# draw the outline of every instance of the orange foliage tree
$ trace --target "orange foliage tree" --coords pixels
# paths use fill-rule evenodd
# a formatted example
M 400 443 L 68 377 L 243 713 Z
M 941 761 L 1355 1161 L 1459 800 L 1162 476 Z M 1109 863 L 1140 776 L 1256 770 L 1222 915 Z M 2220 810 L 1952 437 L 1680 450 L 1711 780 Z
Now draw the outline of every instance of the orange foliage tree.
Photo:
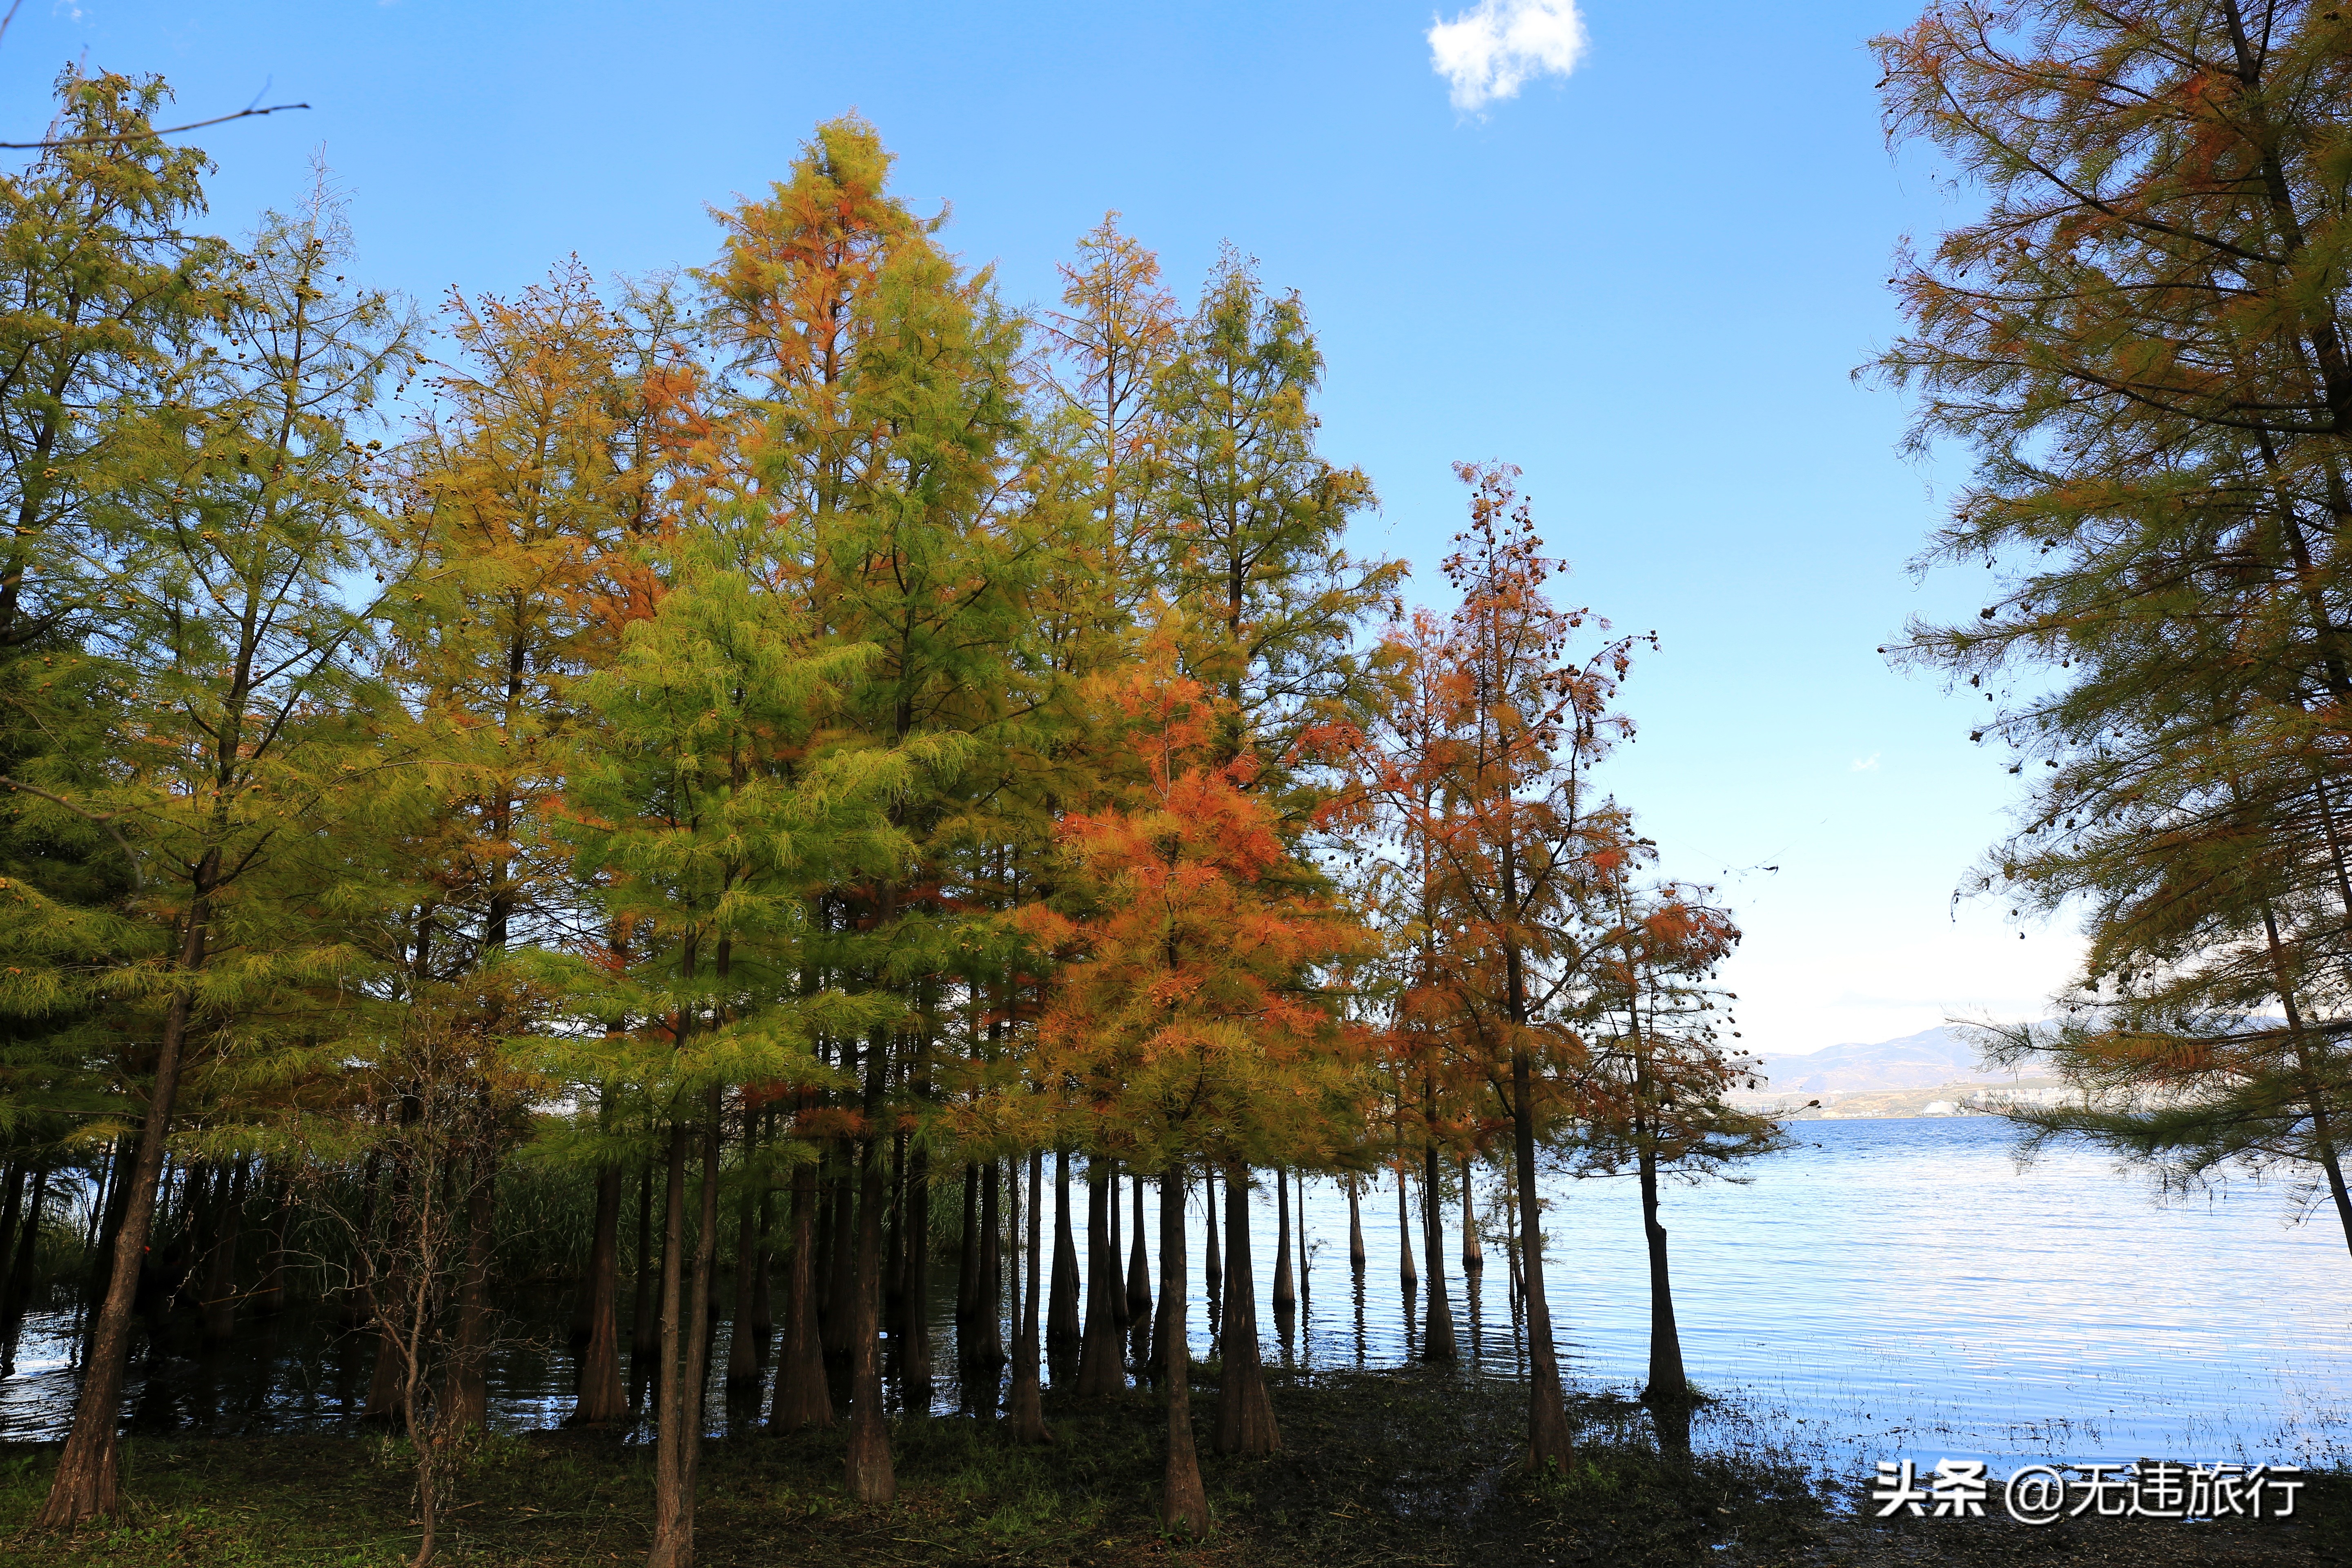
M 1628 832 L 1623 813 L 1594 788 L 1590 772 L 1631 726 L 1609 706 L 1640 637 L 1613 637 L 1580 659 L 1568 647 L 1580 629 L 1608 627 L 1587 611 L 1555 607 L 1545 588 L 1560 563 L 1545 556 L 1511 467 L 1464 465 L 1456 472 L 1473 489 L 1470 522 L 1444 565 L 1463 601 L 1444 624 L 1422 617 L 1391 640 L 1400 663 L 1394 700 L 1373 729 L 1339 738 L 1356 765 L 1356 785 L 1327 807 L 1327 817 L 1386 825 L 1412 874 L 1421 932 L 1401 1010 L 1415 1030 L 1438 1034 L 1485 1079 L 1510 1119 L 1530 1349 L 1530 1456 L 1537 1465 L 1567 1463 L 1572 1452 L 1544 1283 L 1536 1147 L 1572 1116 L 1589 1058 L 1583 1027 L 1592 996 L 1591 946 L 1596 854 L 1621 845 Z
M 1365 1032 L 1339 1017 L 1338 976 L 1368 953 L 1371 936 L 1352 911 L 1330 899 L 1283 840 L 1269 802 L 1247 790 L 1258 766 L 1250 752 L 1220 762 L 1219 734 L 1231 714 L 1197 682 L 1149 668 L 1122 676 L 1105 692 L 1139 768 L 1117 805 L 1065 818 L 1060 833 L 1070 872 L 1065 909 L 1031 905 L 1014 919 L 1061 966 L 1041 1025 L 1035 1079 L 1074 1085 L 1066 1111 L 1088 1147 L 1159 1174 L 1163 1300 L 1171 1303 L 1163 1349 L 1169 1448 L 1160 1517 L 1171 1529 L 1205 1530 L 1208 1517 L 1190 1425 L 1184 1300 L 1184 1196 L 1188 1166 L 1223 1167 L 1228 1183 L 1228 1291 L 1218 1447 L 1261 1453 L 1279 1446 L 1257 1356 L 1245 1212 L 1249 1164 L 1328 1160 L 1360 1114 L 1351 1104 Z

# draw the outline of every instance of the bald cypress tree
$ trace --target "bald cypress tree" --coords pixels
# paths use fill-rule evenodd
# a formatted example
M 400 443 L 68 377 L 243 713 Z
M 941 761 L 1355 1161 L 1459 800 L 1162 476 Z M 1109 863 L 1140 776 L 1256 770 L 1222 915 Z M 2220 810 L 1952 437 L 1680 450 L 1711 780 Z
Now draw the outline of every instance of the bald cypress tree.
M 110 826 L 138 870 L 133 911 L 163 936 L 162 963 L 124 967 L 102 979 L 150 1015 L 137 1047 L 147 1098 L 121 1224 L 70 1432 L 42 1519 L 58 1527 L 114 1510 L 119 1499 L 116 1430 L 132 1306 L 179 1090 L 194 1046 L 236 1046 L 225 1023 L 266 1013 L 289 990 L 318 985 L 357 963 L 346 921 L 361 904 L 336 844 L 369 810 L 365 780 L 401 759 L 367 732 L 386 695 L 368 669 L 369 624 L 345 595 L 382 530 L 373 507 L 373 457 L 355 437 L 382 379 L 415 364 L 407 321 L 383 296 L 343 286 L 351 245 L 338 212 L 323 194 L 292 216 L 271 218 L 213 282 L 216 335 L 186 363 L 182 395 L 157 406 L 157 435 L 109 499 L 117 521 L 106 616 L 93 618 L 88 642 L 122 697 L 105 746 L 113 764 L 103 782 L 59 800 L 58 809 Z
M 2044 1056 L 2097 1096 L 2089 1109 L 2030 1118 L 2042 1132 L 2084 1132 L 2191 1183 L 2240 1160 L 2305 1168 L 2327 1193 L 2352 1244 L 2352 1201 L 2341 1166 L 2352 1079 L 2336 1041 L 2352 1026 L 2344 959 L 2352 903 L 2343 820 L 2352 686 L 2344 554 L 2352 521 L 2352 365 L 2344 344 L 2347 190 L 2337 172 L 2352 141 L 2345 92 L 2352 24 L 2332 8 L 2253 0 L 2170 0 L 2120 15 L 2073 0 L 1937 8 L 1903 34 L 1879 39 L 1890 133 L 1923 142 L 1985 195 L 1983 213 L 1901 263 L 1895 283 L 1913 329 L 1878 363 L 1919 399 L 1912 443 L 1962 442 L 1979 464 L 1920 562 L 1990 570 L 1980 614 L 1956 625 L 1914 624 L 1895 655 L 1987 698 L 1974 738 L 2004 745 L 2025 784 L 2018 830 L 1969 879 L 2021 910 L 2088 910 L 2089 961 L 2063 997 L 2061 1027 L 2008 1034 L 2004 1052 Z

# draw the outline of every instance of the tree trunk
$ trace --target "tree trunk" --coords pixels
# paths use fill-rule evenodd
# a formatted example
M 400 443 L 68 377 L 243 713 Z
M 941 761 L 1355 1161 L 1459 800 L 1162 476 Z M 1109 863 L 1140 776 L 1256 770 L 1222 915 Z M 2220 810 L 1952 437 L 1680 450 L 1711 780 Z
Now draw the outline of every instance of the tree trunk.
M 934 1378 L 929 1302 L 930 1173 L 929 1149 L 919 1145 L 911 1152 L 908 1184 L 910 1243 L 906 1261 L 905 1344 L 899 1354 L 900 1374 L 904 1384 L 903 1405 L 910 1414 L 928 1415 L 930 1405 Z
M 1263 1373 L 1251 1258 L 1247 1169 L 1235 1161 L 1227 1166 L 1225 1200 L 1226 1268 L 1216 1449 L 1221 1454 L 1270 1454 L 1280 1449 L 1280 1440 Z
M 1130 1326 L 1129 1363 L 1148 1375 L 1151 1358 L 1150 1347 L 1152 1300 L 1146 1247 L 1143 1180 L 1139 1176 L 1131 1182 L 1132 1239 L 1125 1285 L 1125 1296 Z
M 0 1313 L 4 1313 L 18 1268 L 17 1256 L 20 1249 L 15 1247 L 14 1239 L 28 1175 L 26 1167 L 12 1162 L 7 1165 L 5 1194 L 0 1194 Z M 5 1322 L 0 1322 L 0 1330 L 5 1330 Z
M 1360 1191 L 1358 1178 L 1351 1172 L 1345 1179 L 1349 1215 L 1349 1258 L 1351 1271 L 1360 1278 L 1366 1268 L 1367 1256 L 1362 1228 Z
M 1039 1293 L 1041 1282 L 1043 1151 L 1034 1151 L 1029 1157 L 1025 1258 L 1025 1284 L 1016 1287 L 1018 1317 L 1013 1351 L 1013 1374 L 1008 1413 L 1011 1440 L 1020 1445 L 1041 1445 L 1052 1441 L 1042 1417 L 1039 1332 Z
M 890 1147 L 886 1204 L 887 1223 L 882 1268 L 882 1304 L 879 1321 L 893 1363 L 904 1352 L 907 1319 L 906 1269 L 908 1254 L 908 1187 L 907 1175 L 908 1135 L 903 1128 L 894 1132 Z
M 213 1243 L 207 1261 L 202 1296 L 203 1339 L 210 1346 L 224 1344 L 234 1336 L 238 1296 L 236 1287 L 239 1247 L 249 1167 L 248 1160 L 241 1156 L 225 1174 L 226 1194 L 214 1216 Z
M 761 1365 L 766 1364 L 774 1321 L 772 1296 L 772 1272 L 774 1255 L 773 1222 L 775 1203 L 775 1187 L 772 1181 L 762 1184 L 755 1243 L 756 1262 L 752 1320 L 756 1345 Z M 772 1140 L 776 1123 L 772 1117 L 767 1136 Z
M 1460 1163 L 1463 1249 L 1462 1262 L 1466 1275 L 1477 1275 L 1483 1271 L 1484 1258 L 1476 1227 L 1473 1197 L 1473 1163 L 1465 1154 Z
M 978 1343 L 977 1325 L 979 1288 L 979 1172 L 977 1164 L 968 1161 L 963 1167 L 961 1221 L 957 1247 L 957 1282 L 954 1315 L 957 1336 L 959 1367 L 968 1370 L 976 1364 Z
M 863 1504 L 885 1504 L 895 1499 L 895 1475 L 884 1411 L 879 1349 L 880 1212 L 885 1194 L 882 1140 L 869 1136 L 864 1143 L 857 1220 L 849 1352 L 851 1356 L 851 1405 L 846 1458 L 846 1478 L 850 1496 Z
M 815 1316 L 815 1272 L 814 1244 L 817 1209 L 821 1201 L 814 1165 L 804 1163 L 794 1169 L 793 1189 L 793 1241 L 786 1291 L 783 1340 L 771 1415 L 771 1429 L 781 1434 L 833 1425 L 832 1394 L 826 1382 Z
M 655 1171 L 650 1161 L 641 1172 L 632 1324 L 632 1357 L 638 1364 L 650 1364 L 657 1349 L 660 1321 L 656 1292 L 658 1279 L 659 1258 L 655 1247 L 651 1216 Z
M 589 1333 L 583 1348 L 579 1388 L 571 1425 L 600 1426 L 625 1421 L 629 1412 L 620 1368 L 618 1330 L 618 1228 L 623 1195 L 623 1171 L 617 1163 L 599 1166 L 596 1178 L 596 1211 L 585 1289 Z
M 753 1323 L 759 1268 L 758 1226 L 760 1194 L 750 1168 L 751 1141 L 747 1125 L 745 1186 L 739 1197 L 735 1271 L 732 1294 L 729 1355 L 725 1381 L 730 1391 L 756 1390 L 761 1381 L 761 1339 Z
M 1163 1347 L 1166 1368 L 1163 1383 L 1167 1405 L 1167 1450 L 1160 1518 L 1163 1531 L 1199 1537 L 1209 1532 L 1209 1512 L 1192 1427 L 1189 1389 L 1190 1359 L 1186 1326 L 1185 1219 L 1186 1182 L 1180 1168 L 1171 1165 L 1160 1175 L 1160 1297 L 1168 1324 L 1158 1342 Z
M 1311 1255 L 1308 1246 L 1306 1203 L 1306 1173 L 1302 1171 L 1294 1175 L 1297 1295 L 1303 1310 L 1311 1307 Z
M 89 1272 L 85 1282 L 84 1300 L 85 1329 L 84 1363 L 94 1342 L 129 1207 L 131 1191 L 135 1180 L 138 1151 L 141 1140 L 133 1134 L 117 1140 L 110 1163 L 110 1183 L 106 1206 L 97 1243 L 90 1254 Z
M 1181 1301 L 1181 1289 L 1171 1290 L 1164 1267 L 1146 1354 L 1141 1359 L 1143 1372 L 1157 1387 L 1166 1376 L 1171 1345 L 1181 1345 L 1181 1328 L 1176 1320 Z M 1180 1208 L 1189 1198 L 1189 1179 L 1180 1167 L 1171 1166 L 1160 1174 L 1162 1211 L 1169 1201 L 1165 1187 L 1174 1183 Z M 1162 1247 L 1163 1253 L 1167 1243 L 1163 1233 Z
M 693 1287 L 688 1308 L 693 1327 L 688 1338 L 687 1364 L 679 1378 L 686 1389 L 687 1426 L 683 1437 L 685 1558 L 679 1568 L 692 1563 L 698 1473 L 705 1425 L 714 1315 L 712 1295 L 715 1281 L 724 1102 L 723 1089 L 714 1086 L 708 1091 L 703 1143 L 703 1178 L 698 1220 Z M 719 973 L 725 974 L 724 945 Z
M 1221 1212 L 1217 1205 L 1214 1165 L 1203 1165 L 1204 1214 L 1204 1294 L 1213 1344 L 1221 1332 L 1223 1273 L 1219 1240 Z
M 857 1252 L 863 1217 L 858 1212 L 860 1177 L 854 1166 L 835 1177 L 830 1244 L 826 1253 L 829 1276 L 822 1321 L 822 1342 L 826 1362 L 845 1366 L 851 1362 L 858 1312 L 857 1297 L 863 1284 L 858 1272 Z M 880 1191 L 875 1196 L 876 1266 L 878 1275 L 879 1257 Z M 867 1162 L 879 1170 L 880 1161 L 878 1150 Z
M 1066 1150 L 1056 1152 L 1055 1242 L 1050 1298 L 1046 1316 L 1045 1338 L 1049 1352 L 1065 1356 L 1078 1344 L 1081 1335 L 1079 1317 L 1079 1274 L 1070 1212 L 1070 1158 Z
M 1122 1391 L 1125 1385 L 1121 1369 L 1121 1334 L 1114 1316 L 1114 1303 L 1124 1300 L 1109 1236 L 1111 1172 L 1108 1161 L 1097 1158 L 1088 1161 L 1088 1235 L 1085 1321 L 1076 1392 L 1081 1400 L 1097 1400 Z
M 484 1428 L 488 1413 L 488 1366 L 492 1331 L 492 1310 L 488 1295 L 492 1256 L 492 1229 L 496 1201 L 496 1165 L 494 1154 L 486 1150 L 478 1153 L 467 1200 L 467 1240 L 448 1382 L 447 1421 L 436 1424 L 457 1434 Z
M 22 1212 L 19 1224 L 0 1229 L 0 1261 L 6 1262 L 5 1286 L 0 1288 L 0 1368 L 13 1370 L 19 1334 L 35 1279 L 41 1216 L 45 1205 L 49 1173 L 45 1167 L 36 1173 L 28 1201 Z
M 256 1312 L 266 1318 L 276 1317 L 285 1306 L 289 1240 L 294 1207 L 294 1196 L 291 1178 L 282 1174 L 277 1179 L 271 1207 L 269 1247 L 262 1276 L 253 1297 Z
M 1128 1302 L 1121 1276 L 1122 1239 L 1121 1175 L 1117 1161 L 1108 1161 L 1108 1183 L 1107 1211 L 1108 1223 L 1106 1247 L 1107 1289 L 1109 1297 L 1112 1322 L 1118 1331 L 1119 1356 L 1124 1357 L 1124 1336 L 1129 1323 Z
M 1438 1152 L 1433 1143 L 1424 1148 L 1423 1205 L 1426 1231 L 1424 1252 L 1430 1260 L 1426 1327 L 1424 1331 L 1423 1354 L 1424 1360 L 1450 1362 L 1457 1360 L 1458 1352 L 1443 1265 L 1442 1204 Z
M 992 1390 L 991 1407 L 994 1407 L 993 1386 L 1004 1365 L 1002 1226 L 1002 1166 L 996 1160 L 990 1160 L 982 1174 L 978 1274 L 975 1305 L 977 1315 L 977 1349 L 980 1364 Z
M 704 1110 L 702 1178 L 697 1221 L 692 1288 L 685 1302 L 678 1301 L 679 1271 L 673 1260 L 682 1249 L 685 1162 L 689 1129 L 681 1123 L 673 1132 L 664 1270 L 662 1414 L 656 1455 L 656 1527 L 647 1568 L 690 1568 L 694 1559 L 696 1492 L 712 1325 L 711 1289 L 716 1265 L 723 1092 L 715 1087 L 709 1090 Z M 685 1320 L 683 1354 L 679 1351 L 681 1309 Z
M 1515 1172 L 1518 1188 L 1519 1255 L 1528 1332 L 1529 1363 L 1529 1462 L 1538 1471 L 1555 1466 L 1564 1471 L 1574 1457 L 1546 1297 L 1543 1264 L 1543 1243 L 1534 1134 L 1532 1066 L 1526 1050 L 1514 1051 L 1512 1066 Z
M 1418 1272 L 1414 1260 L 1407 1178 L 1401 1157 L 1396 1171 L 1400 1205 L 1400 1232 L 1401 1279 L 1404 1292 L 1409 1296 L 1414 1293 L 1418 1285 Z
M 1688 1407 L 1690 1398 L 1671 1292 L 1666 1231 L 1660 1221 L 1657 1169 L 1654 1153 L 1645 1151 L 1640 1158 L 1640 1181 L 1643 1227 L 1647 1249 L 1651 1291 L 1651 1337 L 1648 1385 L 1641 1397 L 1654 1410 L 1668 1406 Z M 1660 1424 L 1661 1438 L 1671 1448 L 1676 1446 L 1666 1424 Z M 1687 1421 L 1681 1426 L 1681 1449 L 1687 1450 Z
M 1289 1192 L 1287 1174 L 1284 1167 L 1277 1165 L 1274 1171 L 1277 1200 L 1277 1250 L 1273 1288 L 1272 1302 L 1278 1318 L 1288 1315 L 1295 1310 L 1297 1300 L 1293 1271 L 1291 1247 Z
M 87 1519 L 115 1513 L 121 1504 L 117 1426 L 130 1347 L 132 1309 L 178 1089 L 182 1052 L 191 1008 L 184 988 L 169 1003 L 121 1228 L 113 1251 L 113 1263 L 67 1440 L 37 1522 L 44 1529 L 69 1529 Z M 205 949 L 205 911 L 201 892 L 190 913 L 176 967 L 184 974 L 202 967 Z
M 655 1477 L 655 1523 L 648 1568 L 688 1568 L 692 1557 L 682 1449 L 688 1439 L 686 1425 L 690 1393 L 679 1373 L 684 1300 L 683 1296 L 687 1151 L 691 1131 L 684 1122 L 673 1122 L 669 1142 L 665 1192 L 660 1300 L 660 1334 L 656 1384 L 656 1436 Z

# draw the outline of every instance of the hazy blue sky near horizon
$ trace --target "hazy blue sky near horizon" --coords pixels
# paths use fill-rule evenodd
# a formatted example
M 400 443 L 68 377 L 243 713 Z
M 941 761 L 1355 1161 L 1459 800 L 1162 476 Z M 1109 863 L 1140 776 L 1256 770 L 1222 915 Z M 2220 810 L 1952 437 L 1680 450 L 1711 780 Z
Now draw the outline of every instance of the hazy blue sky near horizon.
M 1966 454 L 1924 467 L 1899 457 L 1903 399 L 1848 375 L 1898 330 L 1885 279 L 1900 235 L 1928 237 L 1962 209 L 1917 156 L 1893 157 L 1881 136 L 1867 38 L 1906 24 L 1922 0 L 1834 0 L 1769 9 L 1713 0 L 1584 0 L 1581 56 L 1468 111 L 1433 67 L 1430 28 L 1467 8 L 1399 3 L 841 5 L 508 3 L 27 0 L 0 46 L 5 141 L 37 135 L 61 65 L 166 75 L 191 121 L 265 101 L 313 107 L 197 133 L 215 160 L 213 222 L 226 231 L 300 198 L 316 153 L 346 193 L 365 276 L 434 307 L 446 289 L 511 291 L 572 253 L 601 277 L 702 262 L 715 248 L 708 205 L 766 188 L 817 121 L 856 108 L 898 153 L 897 187 L 919 204 L 953 203 L 949 242 L 1017 305 L 1050 301 L 1074 238 L 1115 207 L 1189 298 L 1225 238 L 1256 257 L 1268 285 L 1301 290 L 1325 351 L 1324 450 L 1370 473 L 1382 500 L 1354 542 L 1411 561 L 1419 595 L 1444 601 L 1438 564 L 1464 513 L 1455 458 L 1516 462 L 1550 547 L 1575 563 L 1562 594 L 1661 642 L 1623 691 L 1641 734 L 1608 769 L 1677 874 L 1718 882 L 1748 935 L 1730 970 L 1748 1047 L 1775 1052 L 1910 1033 L 1959 1014 L 2035 1016 L 2080 943 L 1951 893 L 2013 798 L 2004 758 L 1965 739 L 1982 707 L 1889 669 L 1874 651 L 1913 615 L 1970 612 L 1983 572 L 1906 573 Z M 1566 57 L 1562 0 L 1486 0 L 1485 18 L 1531 17 L 1530 63 Z

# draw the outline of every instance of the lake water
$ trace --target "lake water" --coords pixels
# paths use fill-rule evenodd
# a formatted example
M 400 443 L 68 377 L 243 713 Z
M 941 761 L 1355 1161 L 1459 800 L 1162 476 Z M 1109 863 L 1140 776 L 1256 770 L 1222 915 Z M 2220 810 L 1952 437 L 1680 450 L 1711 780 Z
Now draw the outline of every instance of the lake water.
M 2085 1151 L 2058 1151 L 2020 1168 L 2008 1128 L 1988 1118 L 1798 1122 L 1796 1148 L 1752 1164 L 1749 1184 L 1669 1187 L 1664 1203 L 1687 1372 L 1701 1388 L 1725 1398 L 1696 1424 L 1700 1444 L 1770 1449 L 1847 1476 L 1881 1458 L 1984 1458 L 2001 1470 L 2027 1459 L 2125 1460 L 2138 1458 L 2352 1464 L 2352 1262 L 2330 1211 L 2299 1225 L 2288 1193 L 2258 1185 L 2160 1207 L 2145 1181 Z M 1267 1359 L 1304 1368 L 1400 1365 L 1419 1345 L 1399 1283 L 1397 1192 L 1389 1178 L 1363 1196 L 1367 1267 L 1360 1282 L 1348 1265 L 1346 1198 L 1331 1182 L 1310 1183 L 1304 1205 L 1309 1259 L 1294 1331 L 1280 1333 L 1271 1309 L 1275 1230 L 1271 1191 L 1257 1194 L 1254 1251 Z M 1630 1180 L 1550 1182 L 1546 1268 L 1565 1371 L 1574 1382 L 1631 1393 L 1645 1379 L 1649 1303 L 1637 1203 Z M 126 1412 L 142 1428 L 227 1432 L 326 1426 L 346 1420 L 367 1382 L 364 1341 L 310 1326 L 233 1349 L 221 1366 L 170 1359 L 135 1369 Z M 1465 1289 L 1456 1202 L 1446 1212 L 1446 1272 L 1464 1356 L 1490 1375 L 1514 1375 L 1524 1363 L 1502 1256 L 1493 1247 L 1477 1291 Z M 0 1381 L 0 1437 L 61 1436 L 72 1392 L 63 1321 L 28 1321 L 16 1374 Z M 516 1426 L 552 1424 L 570 1405 L 561 1298 L 534 1304 L 553 1353 L 524 1344 L 502 1355 L 492 1378 L 497 1419 Z M 934 1330 L 941 1407 L 953 1409 L 951 1265 L 935 1270 Z M 1190 1226 L 1192 1344 L 1208 1352 L 1197 1190 Z M 713 1430 L 725 1430 L 723 1400 L 712 1399 Z

